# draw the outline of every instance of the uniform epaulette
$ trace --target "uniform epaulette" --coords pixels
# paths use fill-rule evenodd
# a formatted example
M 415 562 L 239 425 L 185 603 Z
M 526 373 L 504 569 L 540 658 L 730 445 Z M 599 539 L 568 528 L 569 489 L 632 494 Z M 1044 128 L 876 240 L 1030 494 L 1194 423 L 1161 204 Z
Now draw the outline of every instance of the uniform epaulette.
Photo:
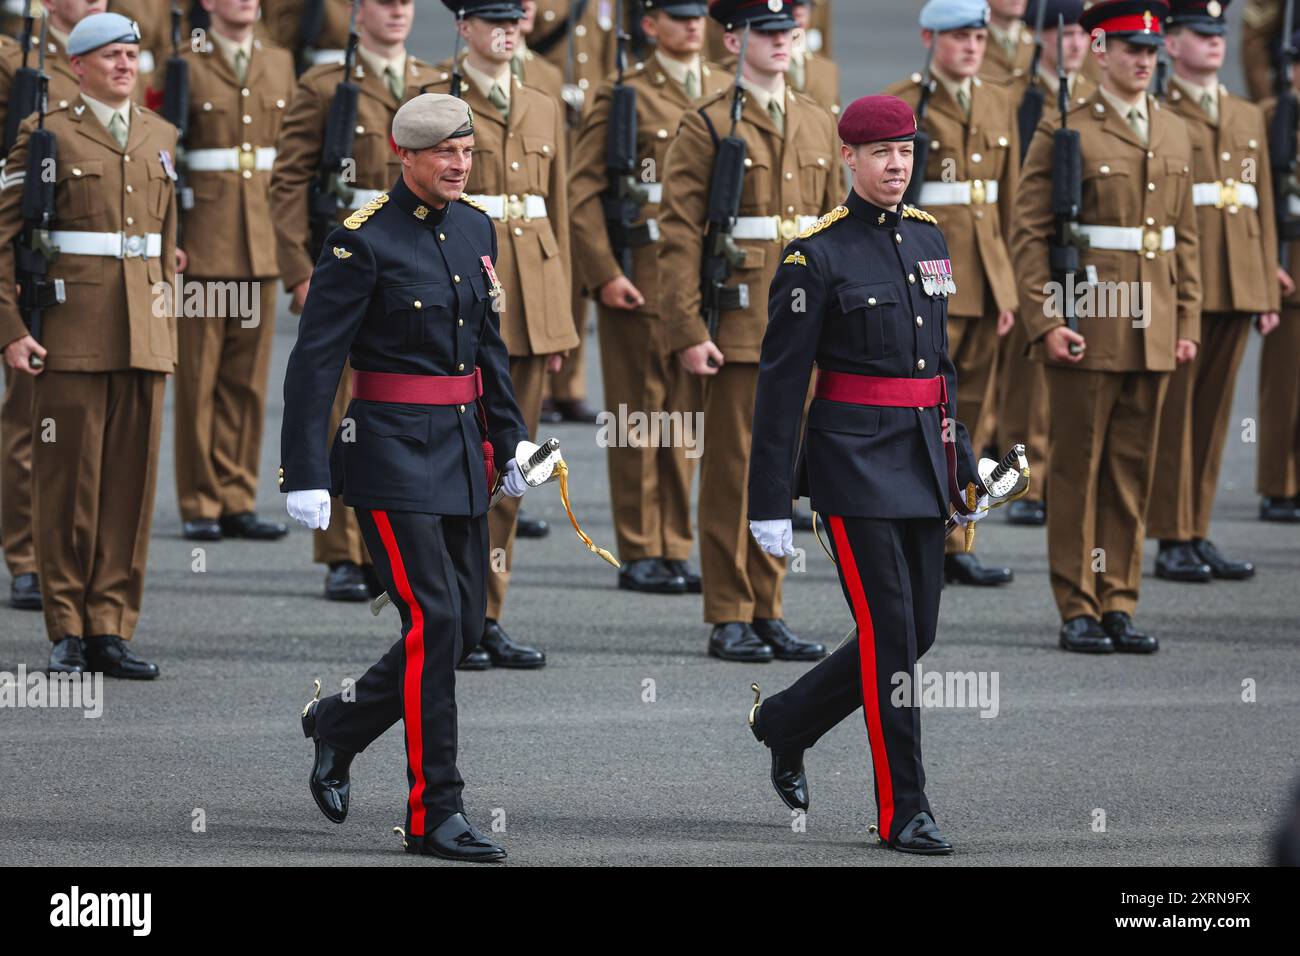
M 909 205 L 905 205 L 902 218 L 919 220 L 934 225 L 938 226 L 938 220 L 932 215 L 914 206 Z
M 848 215 L 849 210 L 846 206 L 840 205 L 821 217 L 807 228 L 798 234 L 799 239 L 808 239 Z
M 488 211 L 484 205 L 467 195 L 463 194 L 459 198 L 460 201 L 481 212 L 488 216 Z
M 343 221 L 343 225 L 350 230 L 358 229 L 377 211 L 389 200 L 388 194 L 384 193 L 360 207 Z

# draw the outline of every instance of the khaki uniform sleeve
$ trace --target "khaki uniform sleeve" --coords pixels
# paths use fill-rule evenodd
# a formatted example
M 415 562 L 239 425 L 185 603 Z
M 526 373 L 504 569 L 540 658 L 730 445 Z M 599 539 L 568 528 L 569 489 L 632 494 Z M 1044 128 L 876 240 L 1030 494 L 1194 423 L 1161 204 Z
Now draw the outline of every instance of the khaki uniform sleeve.
M 561 259 L 565 266 L 565 285 L 569 284 L 572 272 L 571 241 L 571 228 L 567 176 L 569 158 L 567 154 L 567 130 L 565 122 L 565 112 L 562 104 L 556 104 L 554 129 L 552 134 L 556 155 L 550 167 L 548 206 L 548 215 L 551 219 Z M 566 303 L 571 302 L 571 290 L 564 289 L 563 298 Z M 583 320 L 579 315 L 574 315 L 575 325 Z
M 848 191 L 847 180 L 847 168 L 839 158 L 839 141 L 836 123 L 832 119 L 828 131 L 828 140 L 831 168 L 826 178 L 826 189 L 821 204 L 821 214 L 829 212 L 845 200 Z
M 660 277 L 671 277 L 670 287 L 663 290 L 660 306 L 668 352 L 675 352 L 708 341 L 708 331 L 701 317 L 700 270 L 712 168 L 716 152 L 705 122 L 695 109 L 683 115 L 676 138 L 665 156 L 663 175 L 663 195 L 659 215 L 661 238 L 657 254 Z
M 1018 188 L 1015 194 L 1009 234 L 1009 249 L 1015 274 L 1018 278 L 1020 314 L 1029 342 L 1036 342 L 1054 328 L 1065 324 L 1063 317 L 1047 315 L 1045 289 L 1051 278 L 1049 253 L 1054 223 L 1051 207 L 1052 149 L 1056 124 L 1050 118 L 1043 121 L 1036 132 L 1018 181 Z
M 1177 338 L 1200 343 L 1200 322 L 1202 298 L 1199 227 L 1192 193 L 1193 177 L 1189 174 L 1183 203 L 1176 227 L 1177 243 L 1175 252 L 1177 275 Z M 1188 139 L 1187 157 L 1190 168 L 1191 161 L 1191 147 Z
M 605 161 L 608 124 L 612 100 L 609 85 L 604 83 L 597 93 L 591 108 L 585 114 L 575 140 L 569 183 L 576 272 L 584 286 L 595 296 L 604 284 L 622 274 L 621 266 L 613 253 L 605 221 L 602 197 L 609 184 Z
M 1259 198 L 1259 212 L 1266 274 L 1268 280 L 1268 311 L 1277 313 L 1281 308 L 1281 285 L 1274 279 L 1280 267 L 1280 260 L 1274 188 L 1268 151 L 1266 147 L 1260 165 L 1257 187 Z M 1268 129 L 1261 111 L 1259 131 L 1255 134 L 1259 143 L 1265 144 L 1269 142 Z
M 1009 197 L 1009 201 L 999 201 L 1000 227 L 1004 242 L 1009 242 L 1015 216 L 1015 199 L 1018 195 L 1021 175 L 1019 129 L 1018 118 L 1013 108 L 1005 167 L 999 185 L 999 196 Z M 1014 310 L 1019 308 L 1019 300 L 1009 307 Z M 1018 292 L 1013 284 L 1013 292 Z
M 310 277 L 315 264 L 309 248 L 309 187 L 316 173 L 328 112 L 328 101 L 323 100 L 306 80 L 299 82 L 286 113 L 277 143 L 277 156 L 272 170 L 270 199 L 277 240 L 278 263 L 284 286 L 288 290 Z
M 33 123 L 23 122 L 5 168 L 5 186 L 0 191 L 0 346 L 4 346 L 26 335 L 28 331 L 19 311 L 15 281 L 15 265 L 14 242 L 19 236 L 23 227 L 22 214 L 23 182 L 11 182 L 12 176 L 26 168 L 27 158 L 27 145 Z

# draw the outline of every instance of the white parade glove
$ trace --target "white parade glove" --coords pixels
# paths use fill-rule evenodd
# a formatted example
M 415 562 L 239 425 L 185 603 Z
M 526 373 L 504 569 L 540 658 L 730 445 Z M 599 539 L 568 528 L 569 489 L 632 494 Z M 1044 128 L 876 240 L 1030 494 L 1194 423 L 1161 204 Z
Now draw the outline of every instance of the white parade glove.
M 516 498 L 522 497 L 529 486 L 522 475 L 518 462 L 515 458 L 510 458 L 506 464 L 503 477 L 502 488 L 506 495 Z
M 762 550 L 774 556 L 795 556 L 791 518 L 781 519 L 750 520 L 749 527 L 752 535 Z
M 962 527 L 979 522 L 989 513 L 990 497 L 986 494 L 978 497 L 976 508 L 972 514 L 964 515 L 959 512 L 954 512 L 954 518 L 957 524 Z
M 290 516 L 308 528 L 324 530 L 328 528 L 330 517 L 330 497 L 328 491 L 321 489 L 312 490 L 294 491 L 288 493 L 286 507 Z

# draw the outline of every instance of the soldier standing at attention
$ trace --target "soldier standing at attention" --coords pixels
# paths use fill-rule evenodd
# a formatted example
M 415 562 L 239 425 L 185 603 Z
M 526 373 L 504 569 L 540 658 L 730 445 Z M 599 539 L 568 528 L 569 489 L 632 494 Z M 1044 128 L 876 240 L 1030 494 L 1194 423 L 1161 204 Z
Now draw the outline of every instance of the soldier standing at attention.
M 1016 106 L 1005 87 L 980 81 L 978 75 L 988 42 L 987 5 L 982 0 L 930 0 L 920 13 L 923 44 L 933 48 L 931 97 L 922 124 L 932 138 L 927 169 L 915 169 L 912 176 L 925 178 L 918 203 L 937 219 L 950 247 L 956 293 L 948 304 L 949 353 L 958 371 L 958 416 L 970 425 L 974 448 L 982 449 L 991 442 L 989 408 L 994 400 L 999 340 L 1013 329 L 1018 304 L 1016 284 L 1006 243 L 1019 176 Z M 945 577 L 948 582 L 982 586 L 1002 585 L 1014 579 L 1010 568 L 983 566 L 973 553 L 964 553 L 962 536 L 954 535 L 946 542 Z M 886 89 L 917 110 L 925 77 L 916 74 Z
M 692 375 L 704 377 L 705 438 L 701 463 L 698 522 L 700 531 L 705 622 L 714 625 L 707 647 L 712 656 L 735 661 L 816 660 L 825 655 L 825 646 L 797 638 L 782 618 L 781 589 L 786 570 L 784 559 L 764 553 L 747 533 L 745 487 L 760 347 L 768 316 L 763 297 L 780 262 L 781 245 L 815 222 L 818 214 L 834 207 L 842 192 L 835 161 L 835 126 L 829 111 L 786 85 L 794 23 L 789 0 L 714 0 L 708 12 L 724 28 L 727 51 L 738 57 L 744 33 L 749 32 L 738 85 L 685 112 L 662 171 L 663 201 L 660 210 L 659 275 L 669 277 L 659 303 L 665 345 Z M 746 148 L 738 218 L 730 237 L 744 254 L 719 296 L 720 315 L 714 340 L 702 315 L 701 279 L 712 176 L 722 137 L 742 138 Z M 732 132 L 732 106 L 738 94 L 743 104 L 740 121 Z
M 638 222 L 628 227 L 619 242 L 630 254 L 632 274 L 625 274 L 607 224 L 604 204 L 622 185 L 607 166 L 607 142 L 618 134 L 611 125 L 625 119 L 611 113 L 614 84 L 610 80 L 600 86 L 577 137 L 570 181 L 575 262 L 582 283 L 598 296 L 598 327 L 606 408 L 616 416 L 620 408 L 652 415 L 662 411 L 685 418 L 700 408 L 699 379 L 684 370 L 664 346 L 659 304 L 664 286 L 658 271 L 655 223 L 663 188 L 662 180 L 646 184 Z M 692 545 L 690 502 L 694 464 L 682 442 L 610 447 L 606 450 L 612 508 L 620 562 L 619 588 L 654 593 L 701 592 L 701 576 L 687 564 Z M 729 87 L 729 75 L 701 59 L 707 5 L 703 2 L 645 0 L 642 28 L 655 45 L 649 63 L 638 63 L 624 80 L 636 95 L 635 182 L 648 161 L 658 178 L 683 112 Z
M 1027 0 L 988 0 L 989 16 L 987 49 L 979 75 L 984 80 L 1001 85 L 1017 84 L 1029 74 L 1032 63 L 1034 47 L 1033 31 L 1024 21 L 1035 22 L 1026 16 Z
M 1067 651 L 1153 653 L 1159 648 L 1155 638 L 1136 630 L 1131 619 L 1139 600 L 1145 520 L 1154 474 L 1161 405 L 1175 366 L 1195 360 L 1200 333 L 1200 253 L 1192 184 L 1193 148 L 1186 124 L 1146 93 L 1153 75 L 1167 6 L 1162 0 L 1108 0 L 1086 9 L 1081 22 L 1090 35 L 1104 31 L 1104 49 L 1093 52 L 1104 74 L 1101 89 L 1067 116 L 1081 140 L 1083 179 L 1079 229 L 1090 245 L 1080 253 L 1086 273 L 1073 281 L 1091 289 L 1095 305 L 1071 327 L 1062 310 L 1048 254 L 1057 230 L 1051 203 L 1053 136 L 1061 121 L 1054 111 L 1045 116 L 1028 154 L 1015 210 L 1012 250 L 1025 306 L 1021 313 L 1035 358 L 1044 362 L 1052 412 L 1048 485 L 1055 501 L 1072 503 L 1048 511 L 1048 551 L 1052 587 L 1061 618 L 1060 644 Z
M 520 22 L 520 37 L 511 62 L 512 73 L 522 82 L 540 89 L 553 99 L 563 102 L 564 92 L 564 73 L 558 66 L 528 48 L 526 38 L 533 33 L 536 26 L 537 0 L 521 0 L 525 18 Z
M 1246 78 L 1248 99 L 1252 102 L 1261 102 L 1273 94 L 1277 51 L 1283 26 L 1283 4 L 1293 0 L 1245 0 L 1242 16 L 1241 58 Z
M 400 172 L 400 166 L 388 143 L 388 131 L 397 108 L 438 76 L 431 66 L 406 52 L 405 43 L 413 23 L 414 0 L 359 0 L 357 7 L 358 55 L 350 79 L 359 89 L 350 181 L 344 182 L 351 199 L 336 213 L 339 221 L 378 197 Z M 300 312 L 308 291 L 313 265 L 319 250 L 312 249 L 309 206 L 313 185 L 320 177 L 321 156 L 335 89 L 345 79 L 343 63 L 325 63 L 302 74 L 282 123 L 271 179 L 271 207 L 277 238 L 277 261 L 282 281 L 292 295 L 291 311 Z M 313 561 L 329 566 L 323 593 L 330 600 L 363 601 L 382 592 L 355 518 L 341 502 L 334 502 L 334 521 L 314 536 Z M 351 399 L 350 376 L 346 371 L 340 381 L 334 420 L 337 425 Z
M 564 353 L 578 344 L 571 307 L 569 229 L 564 117 L 563 104 L 512 76 L 510 65 L 524 12 L 517 0 L 443 0 L 449 10 L 465 12 L 458 26 L 466 48 L 460 92 L 475 116 L 475 162 L 465 191 L 469 200 L 480 205 L 495 225 L 500 258 L 495 268 L 504 290 L 499 303 L 501 334 L 508 350 L 514 391 L 530 435 L 537 434 L 545 377 L 561 368 Z M 464 669 L 544 667 L 544 652 L 513 642 L 500 623 L 513 558 L 518 500 L 502 501 L 488 516 L 493 551 L 504 554 L 505 568 L 494 567 L 489 580 L 485 630 L 478 650 L 461 664 Z M 431 92 L 453 92 L 449 76 L 430 85 Z
M 871 746 L 879 838 L 895 851 L 947 855 L 954 849 L 938 830 L 926 795 L 920 743 L 920 701 L 910 695 L 898 700 L 898 673 L 915 674 L 918 659 L 934 644 L 939 614 L 945 520 L 954 507 L 960 524 L 981 518 L 988 504 L 965 427 L 955 423 L 956 372 L 945 347 L 946 287 L 916 280 L 929 263 L 948 261 L 948 248 L 933 216 L 901 202 L 910 177 L 917 121 L 909 106 L 893 96 L 870 96 L 851 103 L 840 120 L 841 156 L 853 175 L 847 200 L 788 245 L 768 294 L 769 321 L 762 346 L 748 483 L 750 530 L 765 551 L 776 556 L 792 554 L 791 497 L 806 494 L 827 524 L 840 582 L 856 624 L 856 636 L 778 695 L 752 706 L 749 728 L 771 751 L 773 786 L 790 809 L 806 811 L 810 801 L 802 754 L 861 706 Z M 815 365 L 816 385 L 803 440 L 800 427 L 807 385 Z M 970 484 L 982 500 L 969 516 L 961 490 Z
M 263 8 L 262 20 L 267 33 L 274 43 L 293 54 L 300 74 L 313 66 L 342 63 L 345 57 L 352 0 L 270 0 Z
M 489 441 L 507 496 L 523 495 L 527 487 L 515 458 L 527 433 L 514 397 L 493 302 L 501 293 L 493 267 L 498 250 L 492 222 L 461 199 L 475 160 L 475 130 L 469 104 L 450 96 L 425 93 L 403 105 L 391 128 L 403 172 L 389 190 L 330 233 L 316 269 L 286 373 L 281 482 L 290 516 L 310 527 L 328 525 L 335 491 L 355 509 L 381 581 L 400 613 L 402 637 L 356 682 L 352 695 L 311 700 L 302 711 L 302 728 L 316 750 L 308 786 L 319 808 L 331 822 L 343 823 L 349 810 L 350 766 L 355 756 L 401 719 L 404 726 L 408 795 L 403 835 L 405 852 L 470 862 L 500 861 L 507 854 L 472 825 L 464 814 L 463 782 L 456 765 L 458 741 L 454 665 L 482 636 L 489 561 L 487 513 L 496 478 L 483 444 Z M 325 439 L 337 383 L 350 353 L 356 394 L 346 413 L 357 426 L 354 442 L 337 435 L 332 453 Z
M 43 605 L 32 528 L 32 448 L 33 438 L 32 405 L 35 379 L 25 373 L 6 367 L 4 398 L 0 406 L 0 541 L 11 577 L 10 606 L 16 609 L 40 610 Z M 44 5 L 48 19 L 44 69 L 48 77 L 48 101 L 50 109 L 66 108 L 79 94 L 80 81 L 70 63 L 66 49 L 67 32 L 87 15 L 104 12 L 105 0 L 49 0 Z M 13 77 L 24 61 L 21 45 L 13 42 L 0 50 L 0 129 L 5 121 L 7 111 L 15 108 L 11 95 Z M 24 172 L 21 166 L 7 164 L 4 156 L 0 156 L 0 187 L 9 182 L 9 177 Z M 29 51 L 29 66 L 36 67 L 39 52 L 34 48 Z M 40 41 L 37 25 L 33 34 L 33 46 Z
M 264 44 L 252 35 L 259 5 L 255 0 L 203 0 L 211 19 L 202 51 L 185 45 L 181 55 L 189 64 L 189 119 L 184 160 L 194 205 L 181 211 L 181 229 L 188 259 L 186 279 L 235 293 L 225 297 L 228 315 L 183 316 L 177 325 L 180 355 L 175 384 L 175 462 L 178 502 L 187 540 L 217 540 L 223 537 L 275 540 L 287 533 L 285 524 L 260 520 L 254 512 L 276 305 L 276 246 L 269 199 L 270 178 L 281 121 L 295 85 L 292 60 L 287 52 Z M 236 307 L 256 297 L 251 321 Z
M 1291 241 L 1289 252 L 1289 273 L 1282 273 L 1283 312 L 1278 329 L 1264 340 L 1261 356 L 1259 390 L 1259 439 L 1257 455 L 1257 489 L 1261 496 L 1260 520 L 1287 523 L 1300 523 L 1300 294 L 1292 277 L 1300 268 L 1300 242 Z M 1292 220 L 1300 216 L 1300 198 L 1290 197 L 1287 213 Z M 1300 91 L 1300 65 L 1292 68 L 1292 85 Z M 1277 101 L 1265 105 L 1271 131 Z M 1300 31 L 1292 39 L 1293 48 L 1300 42 Z
M 793 15 L 799 26 L 792 49 L 791 64 L 788 79 L 793 88 L 822 104 L 838 119 L 841 110 L 840 99 L 840 71 L 838 65 L 826 55 L 817 51 L 811 44 L 812 31 L 811 26 L 813 12 L 810 0 L 794 0 Z
M 1157 577 L 1175 581 L 1242 580 L 1254 575 L 1253 563 L 1224 557 L 1208 536 L 1237 376 L 1253 319 L 1267 336 L 1279 323 L 1280 293 L 1276 222 L 1266 123 L 1261 107 L 1231 95 L 1217 80 L 1226 51 L 1224 11 L 1230 0 L 1172 0 L 1165 43 L 1174 68 L 1166 107 L 1184 120 L 1193 144 L 1192 186 L 1200 239 L 1201 337 L 1196 361 L 1180 366 L 1171 379 L 1163 406 L 1154 484 L 1147 516 L 1147 536 L 1161 542 L 1155 566 Z
M 171 308 L 159 306 L 158 284 L 172 285 L 181 255 L 175 245 L 177 215 L 174 185 L 175 128 L 151 111 L 132 104 L 139 36 L 134 23 L 117 14 L 97 13 L 82 19 L 68 35 L 67 52 L 80 81 L 80 96 L 46 116 L 45 127 L 57 140 L 54 230 L 49 237 L 60 253 L 49 268 L 48 281 L 63 280 L 67 301 L 46 309 L 39 342 L 27 331 L 10 282 L 0 283 L 0 335 L 9 369 L 34 375 L 33 421 L 54 438 L 33 442 L 34 533 L 47 632 L 52 645 L 49 669 L 58 672 L 97 671 L 114 677 L 152 679 L 159 670 L 127 649 L 140 615 L 153 507 L 166 375 L 176 367 L 176 326 Z M 14 276 L 13 242 L 23 227 L 23 189 L 29 137 L 38 119 L 29 116 L 21 128 L 0 199 L 0 274 Z M 44 363 L 33 370 L 33 355 Z

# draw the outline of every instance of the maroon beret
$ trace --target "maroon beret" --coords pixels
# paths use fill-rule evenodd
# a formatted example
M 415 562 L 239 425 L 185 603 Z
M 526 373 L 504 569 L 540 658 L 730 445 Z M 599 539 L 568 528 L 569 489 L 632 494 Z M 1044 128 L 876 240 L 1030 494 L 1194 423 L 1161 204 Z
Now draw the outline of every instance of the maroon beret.
M 844 109 L 838 124 L 839 136 L 844 143 L 851 145 L 884 141 L 905 141 L 915 139 L 918 127 L 915 115 L 910 107 L 901 99 L 888 95 L 872 95 L 859 98 Z

